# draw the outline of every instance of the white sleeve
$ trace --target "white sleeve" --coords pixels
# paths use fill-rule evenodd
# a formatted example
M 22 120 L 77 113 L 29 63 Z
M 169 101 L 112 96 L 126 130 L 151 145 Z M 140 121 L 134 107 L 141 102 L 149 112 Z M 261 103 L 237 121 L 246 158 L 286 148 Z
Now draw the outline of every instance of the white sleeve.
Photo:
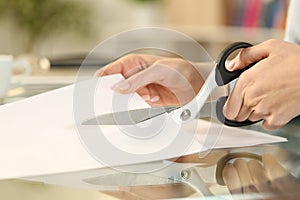
M 298 44 L 300 44 L 300 0 L 291 0 L 290 3 L 289 7 L 287 20 L 286 27 L 285 36 L 285 40 L 291 42 Z

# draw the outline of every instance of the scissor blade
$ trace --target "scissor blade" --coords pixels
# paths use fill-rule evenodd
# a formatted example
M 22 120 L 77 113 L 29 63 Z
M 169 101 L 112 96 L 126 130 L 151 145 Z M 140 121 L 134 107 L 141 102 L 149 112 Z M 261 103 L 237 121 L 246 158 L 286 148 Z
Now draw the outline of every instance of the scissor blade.
M 157 107 L 141 109 L 130 110 L 126 111 L 111 113 L 103 114 L 90 119 L 83 122 L 82 125 L 133 125 L 147 120 L 166 113 L 170 113 L 170 112 L 179 108 L 181 107 L 173 106 L 169 106 L 171 107 Z
M 206 102 L 201 109 L 197 116 L 197 118 L 216 118 L 217 114 L 215 113 L 217 112 L 216 107 L 217 101 L 213 100 L 215 101 Z
M 181 107 L 177 106 L 170 106 L 168 107 L 155 107 L 151 108 L 139 109 L 132 110 L 119 112 L 103 114 L 90 119 L 83 122 L 82 125 L 134 125 L 166 113 L 169 113 Z M 216 101 L 211 101 L 213 102 L 208 102 L 204 104 L 197 117 L 200 118 L 211 117 L 215 117 L 216 115 Z

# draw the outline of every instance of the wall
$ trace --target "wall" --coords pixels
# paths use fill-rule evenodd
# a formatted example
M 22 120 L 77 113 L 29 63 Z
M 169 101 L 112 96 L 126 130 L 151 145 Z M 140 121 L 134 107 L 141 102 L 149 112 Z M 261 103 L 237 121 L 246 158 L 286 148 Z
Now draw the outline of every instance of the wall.
M 242 31 L 238 28 L 229 28 L 224 26 L 224 12 L 229 12 L 227 7 L 224 6 L 225 2 L 221 0 L 157 0 L 155 4 L 143 3 L 138 3 L 133 0 L 76 0 L 85 2 L 91 9 L 91 35 L 85 38 L 81 38 L 73 32 L 57 32 L 37 43 L 34 49 L 33 53 L 47 56 L 88 53 L 102 41 L 110 37 L 115 34 L 137 27 L 154 26 L 168 27 L 182 32 L 194 38 L 206 47 L 213 56 L 227 43 L 238 40 L 244 40 L 255 43 L 260 42 L 269 38 L 282 38 L 282 32 L 265 30 L 249 31 Z M 23 46 L 26 40 L 26 34 L 12 24 L 8 19 L 0 21 L 0 53 L 23 54 Z M 113 48 L 107 52 L 113 53 Z

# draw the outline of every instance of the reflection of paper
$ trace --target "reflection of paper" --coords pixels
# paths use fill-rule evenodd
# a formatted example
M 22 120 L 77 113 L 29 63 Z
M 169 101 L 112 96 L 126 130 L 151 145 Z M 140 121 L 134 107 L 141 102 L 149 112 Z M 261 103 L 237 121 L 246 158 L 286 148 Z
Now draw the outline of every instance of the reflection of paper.
M 73 113 L 73 95 L 74 85 L 65 87 L 16 102 L 4 105 L 0 107 L 0 160 L 1 166 L 0 175 L 0 179 L 66 172 L 91 169 L 104 167 L 91 156 L 82 145 L 77 134 Z M 220 139 L 215 147 L 223 147 L 251 145 L 255 145 L 261 143 L 267 143 L 284 141 L 284 139 L 256 132 L 237 129 L 224 128 Z M 136 142 L 140 140 L 130 140 L 120 133 L 118 128 L 114 127 L 105 127 L 108 134 L 107 137 L 112 141 L 120 148 L 125 148 L 127 142 L 131 144 L 136 143 L 136 150 L 140 152 L 144 148 L 146 153 L 165 146 L 167 134 L 154 142 L 145 141 L 142 145 Z M 121 75 L 115 75 L 102 78 L 101 80 L 110 84 L 101 84 L 97 91 L 101 90 L 102 94 L 96 93 L 95 100 L 99 101 L 99 105 L 105 106 L 111 99 L 114 93 L 109 89 L 110 85 L 120 80 Z M 145 156 L 134 162 L 142 162 L 163 159 L 178 156 L 176 151 L 149 157 Z M 135 99 L 129 102 L 131 109 L 149 106 L 142 99 L 135 94 L 133 97 L 131 94 L 129 99 Z M 201 150 L 206 150 L 196 140 L 184 154 L 194 153 Z M 107 111 L 112 108 L 95 107 L 95 112 L 102 112 Z M 180 133 L 189 137 L 188 135 L 190 125 L 186 125 L 185 130 Z M 200 132 L 209 125 L 205 122 L 201 121 Z M 129 160 L 125 160 L 122 164 L 129 164 L 133 162 Z M 134 152 L 135 148 L 133 144 L 132 148 L 126 150 Z M 239 139 L 232 139 L 233 136 Z M 97 95 L 101 95 L 100 99 Z
M 275 136 L 270 135 L 255 131 L 238 128 L 225 126 L 221 124 L 217 124 L 202 120 L 199 120 L 191 122 L 197 124 L 197 131 L 198 135 L 197 137 L 197 141 L 202 144 L 207 148 L 225 148 L 242 147 L 251 146 L 269 143 L 286 142 L 286 138 Z M 213 131 L 208 131 L 211 126 L 213 130 L 221 130 L 221 132 Z M 185 130 L 186 132 L 190 132 L 190 125 Z

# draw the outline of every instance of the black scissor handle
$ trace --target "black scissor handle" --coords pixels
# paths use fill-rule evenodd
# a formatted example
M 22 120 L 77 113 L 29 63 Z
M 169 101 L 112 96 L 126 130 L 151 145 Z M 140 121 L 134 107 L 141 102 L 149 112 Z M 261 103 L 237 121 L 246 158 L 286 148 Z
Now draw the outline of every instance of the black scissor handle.
M 219 185 L 226 185 L 222 174 L 223 174 L 223 170 L 226 164 L 232 160 L 235 159 L 240 158 L 244 158 L 256 160 L 262 162 L 262 156 L 260 155 L 255 154 L 247 152 L 233 152 L 235 153 L 230 153 L 221 158 L 217 163 L 216 172 L 216 180 Z
M 218 86 L 222 86 L 227 84 L 237 78 L 245 71 L 252 67 L 252 66 L 256 64 L 256 62 L 252 63 L 246 67 L 242 69 L 233 71 L 228 71 L 225 66 L 226 61 L 230 54 L 239 49 L 253 46 L 252 44 L 245 42 L 235 42 L 237 43 L 233 43 L 223 50 L 220 54 L 216 61 L 216 72 L 215 79 Z
M 228 71 L 225 66 L 225 63 L 229 55 L 235 51 L 242 48 L 245 48 L 253 46 L 252 44 L 245 42 L 237 42 L 230 45 L 222 51 L 218 58 L 216 62 L 216 74 L 215 78 L 218 85 L 218 86 L 222 86 L 227 84 L 237 78 L 245 71 L 252 67 L 252 66 L 256 64 L 256 62 L 252 63 L 246 67 L 242 69 L 233 71 Z M 223 113 L 223 108 L 226 102 L 228 97 L 224 96 L 225 97 L 220 97 L 217 102 L 216 109 L 217 117 L 219 121 L 226 125 L 234 127 L 238 127 L 251 125 L 261 121 L 261 120 L 253 122 L 249 120 L 247 120 L 240 122 L 230 120 L 226 119 L 226 118 Z
M 230 120 L 225 117 L 223 113 L 223 108 L 227 100 L 228 96 L 223 96 L 218 99 L 216 105 L 216 114 L 219 121 L 228 126 L 235 127 L 239 127 L 251 125 L 256 123 L 260 121 L 262 120 L 254 121 L 246 120 L 241 122 L 235 121 Z

